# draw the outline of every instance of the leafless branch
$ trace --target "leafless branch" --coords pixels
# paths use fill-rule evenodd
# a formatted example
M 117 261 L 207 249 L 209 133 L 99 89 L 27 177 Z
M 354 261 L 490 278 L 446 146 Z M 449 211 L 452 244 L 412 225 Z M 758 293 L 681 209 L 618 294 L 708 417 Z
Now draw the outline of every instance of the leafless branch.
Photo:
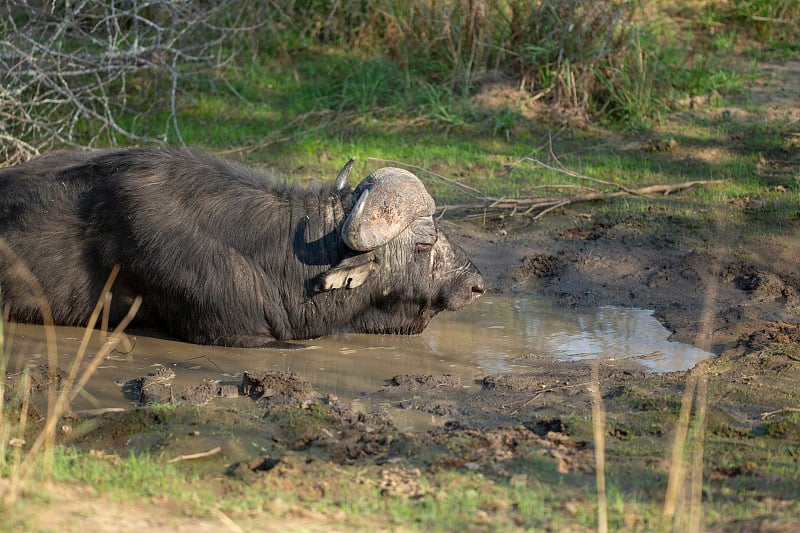
M 131 2 L 111 2 L 96 0 L 33 2 L 29 0 L 6 0 L 0 9 L 0 166 L 19 163 L 53 147 L 72 146 L 114 145 L 123 140 L 138 142 L 183 142 L 178 117 L 182 85 L 200 72 L 219 73 L 230 64 L 235 47 L 229 46 L 231 39 L 243 31 L 238 3 L 232 0 L 199 3 L 176 0 L 135 0 Z M 166 117 L 163 134 L 154 137 L 152 123 L 155 117 Z M 225 18 L 225 28 L 217 22 Z
M 611 192 L 593 191 L 567 197 L 547 197 L 516 199 L 498 199 L 491 203 L 475 204 L 468 204 L 457 206 L 447 206 L 448 210 L 457 208 L 472 210 L 482 209 L 495 211 L 499 214 L 510 211 L 512 215 L 520 211 L 522 215 L 531 215 L 535 221 L 554 210 L 571 204 L 602 201 L 628 195 L 647 196 L 657 194 L 666 195 L 700 185 L 707 185 L 724 182 L 726 180 L 698 180 L 672 184 L 659 184 L 636 188 L 628 188 Z M 468 218 L 484 217 L 485 213 L 466 216 Z
M 467 214 L 464 218 L 483 218 L 493 215 L 512 216 L 518 214 L 529 216 L 536 220 L 559 208 L 578 203 L 603 201 L 622 196 L 650 196 L 658 194 L 666 196 L 670 194 L 697 186 L 721 183 L 726 180 L 699 180 L 668 184 L 657 184 L 635 188 L 627 187 L 613 182 L 579 174 L 565 167 L 551 151 L 551 156 L 558 166 L 549 165 L 531 157 L 522 157 L 523 161 L 532 162 L 548 170 L 561 173 L 576 179 L 587 181 L 612 189 L 610 190 L 579 184 L 566 183 L 537 185 L 526 187 L 526 190 L 577 190 L 581 192 L 572 196 L 560 195 L 538 196 L 522 198 L 492 197 L 473 187 L 418 166 L 399 161 L 375 158 L 368 158 L 372 161 L 396 165 L 415 170 L 421 178 L 438 182 L 466 194 L 472 198 L 465 203 L 438 205 L 437 210 L 439 219 L 448 211 L 480 211 L 479 213 Z

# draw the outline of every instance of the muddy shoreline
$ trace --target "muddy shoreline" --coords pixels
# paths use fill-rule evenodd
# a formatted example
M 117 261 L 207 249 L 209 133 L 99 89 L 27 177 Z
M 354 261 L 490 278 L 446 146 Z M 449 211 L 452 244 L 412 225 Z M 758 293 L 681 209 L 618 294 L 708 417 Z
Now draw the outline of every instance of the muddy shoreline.
M 495 293 L 546 295 L 568 307 L 631 306 L 653 309 L 675 338 L 709 349 L 718 355 L 687 372 L 653 373 L 635 361 L 619 359 L 565 362 L 546 358 L 525 359 L 525 372 L 484 375 L 469 383 L 448 373 L 400 373 L 388 377 L 384 385 L 360 396 L 369 409 L 358 409 L 290 372 L 248 372 L 241 379 L 173 385 L 169 371 L 134 377 L 124 384 L 124 394 L 140 406 L 120 410 L 78 411 L 62 419 L 59 441 L 83 451 L 110 457 L 144 453 L 178 461 L 200 455 L 201 470 L 212 479 L 225 478 L 228 486 L 262 484 L 300 494 L 311 501 L 326 494 L 317 480 L 333 467 L 375 469 L 376 483 L 384 497 L 417 500 L 436 497 L 423 481 L 452 471 L 477 473 L 498 484 L 529 483 L 531 464 L 543 464 L 548 476 L 565 476 L 582 486 L 593 483 L 595 468 L 591 392 L 593 364 L 597 364 L 610 456 L 609 475 L 624 491 L 631 468 L 648 481 L 647 497 L 660 502 L 670 470 L 669 453 L 684 395 L 693 374 L 707 378 L 706 455 L 704 474 L 710 495 L 725 505 L 757 505 L 757 501 L 776 501 L 782 511 L 743 521 L 720 519 L 727 529 L 739 530 L 777 524 L 775 531 L 791 531 L 800 525 L 792 516 L 798 489 L 767 467 L 781 449 L 791 456 L 800 444 L 800 424 L 794 413 L 800 362 L 800 326 L 798 322 L 798 266 L 795 234 L 760 242 L 748 256 L 666 248 L 657 237 L 629 233 L 631 220 L 576 226 L 566 217 L 550 221 L 547 227 L 489 228 L 461 224 L 448 230 L 482 270 Z M 47 390 L 48 376 L 41 370 L 32 376 L 34 393 Z M 398 419 L 398 413 L 422 420 L 436 421 L 413 429 Z M 44 402 L 31 406 L 31 419 L 44 419 Z M 655 523 L 635 522 L 632 531 L 655 527 Z M 8 377 L 13 398 L 16 374 Z M 731 487 L 748 487 L 739 497 Z M 191 369 L 176 367 L 173 371 L 186 375 Z M 591 500 L 568 507 L 593 506 Z M 762 458 L 759 450 L 777 450 Z
M 679 217 L 669 202 L 653 201 L 641 210 L 564 209 L 535 222 L 525 217 L 488 217 L 481 222 L 445 217 L 440 224 L 471 257 L 495 293 L 547 296 L 562 306 L 587 309 L 610 305 L 651 309 L 677 340 L 711 351 L 718 356 L 687 372 L 653 373 L 634 361 L 600 360 L 596 362 L 606 425 L 609 477 L 622 494 L 661 505 L 672 466 L 670 452 L 686 390 L 693 379 L 705 382 L 703 496 L 720 513 L 707 519 L 713 531 L 795 531 L 800 528 L 797 471 L 800 431 L 797 398 L 800 369 L 800 213 L 781 212 L 786 219 L 755 232 L 750 227 L 762 199 L 736 198 L 714 212 Z M 174 459 L 217 450 L 195 467 L 211 479 L 224 478 L 224 490 L 235 493 L 240 485 L 258 484 L 303 495 L 298 505 L 275 512 L 290 522 L 326 494 L 328 469 L 356 466 L 369 473 L 383 496 L 408 499 L 439 498 L 422 479 L 450 471 L 473 472 L 496 484 L 592 485 L 595 466 L 591 391 L 593 361 L 525 360 L 526 372 L 483 375 L 468 383 L 446 371 L 409 371 L 387 376 L 384 384 L 362 395 L 370 409 L 358 409 L 292 373 L 254 368 L 246 376 L 220 383 L 198 380 L 178 383 L 168 373 L 127 377 L 125 394 L 140 405 L 120 411 L 76 412 L 62 419 L 60 442 L 105 458 L 140 453 Z M 772 191 L 777 196 L 796 186 L 798 156 L 784 150 L 764 159 L 759 168 L 772 164 L 781 171 Z M 536 523 L 505 501 L 486 512 L 513 516 L 508 523 L 549 528 L 546 516 Z M 590 515 L 595 500 L 562 502 L 557 491 L 551 504 L 573 519 L 579 508 Z M 31 376 L 35 395 L 58 383 L 59 375 L 50 376 L 40 367 Z M 396 420 L 398 412 L 439 421 L 424 429 L 409 429 Z M 634 513 L 625 530 L 654 530 L 660 523 L 644 521 Z M 33 403 L 29 419 L 43 421 L 45 413 L 43 402 Z M 14 396 L 20 373 L 7 375 L 9 402 Z M 312 523 L 329 525 L 329 517 L 314 515 Z M 796 115 L 796 102 L 789 100 L 782 106 Z M 695 159 L 696 153 L 675 153 L 675 158 Z M 738 139 L 724 139 L 734 151 Z
M 714 371 L 737 372 L 731 361 L 744 361 L 760 350 L 786 351 L 788 364 L 793 365 L 792 352 L 797 350 L 800 309 L 800 272 L 792 235 L 758 244 L 765 252 L 752 253 L 749 261 L 722 248 L 707 252 L 687 251 L 665 246 L 660 236 L 630 230 L 639 226 L 629 218 L 621 220 L 585 221 L 576 226 L 567 214 L 540 225 L 523 223 L 514 228 L 507 220 L 490 228 L 459 222 L 446 222 L 453 237 L 475 261 L 494 293 L 544 295 L 566 307 L 591 308 L 603 305 L 630 306 L 651 309 L 672 333 L 674 340 L 696 345 L 719 356 L 703 365 Z M 568 362 L 522 355 L 527 372 L 479 376 L 472 384 L 446 373 L 387 375 L 384 387 L 359 393 L 368 404 L 413 412 L 416 417 L 434 415 L 440 425 L 488 429 L 537 424 L 538 419 L 588 413 L 587 393 L 592 361 Z M 220 384 L 207 381 L 172 383 L 176 371 L 185 375 L 186 368 L 174 368 L 131 378 L 120 390 L 134 405 L 167 404 L 204 405 L 237 397 L 254 398 L 246 379 L 260 368 L 253 368 L 241 383 L 238 378 Z M 325 390 L 314 390 L 313 386 L 294 372 L 273 372 L 275 382 L 260 399 L 284 405 L 336 404 L 339 412 L 351 417 L 376 417 L 392 425 L 388 412 L 353 413 Z M 644 390 L 664 386 L 676 394 L 686 379 L 686 371 L 655 375 L 634 360 L 599 360 L 602 387 L 613 392 L 631 381 Z M 778 390 L 763 397 L 760 409 L 770 411 L 785 407 L 785 399 Z M 34 391 L 46 388 L 34 377 Z M 770 262 L 752 259 L 769 256 Z M 45 372 L 40 370 L 40 381 L 45 380 Z

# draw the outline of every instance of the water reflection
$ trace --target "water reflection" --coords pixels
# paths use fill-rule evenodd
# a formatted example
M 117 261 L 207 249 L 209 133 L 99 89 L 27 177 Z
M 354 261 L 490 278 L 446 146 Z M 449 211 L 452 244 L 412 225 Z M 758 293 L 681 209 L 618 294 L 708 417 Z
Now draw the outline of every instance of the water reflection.
M 556 307 L 548 300 L 532 298 L 506 298 L 494 297 L 464 309 L 445 322 L 435 323 L 422 335 L 429 338 L 432 351 L 443 351 L 454 345 L 463 351 L 475 354 L 477 364 L 489 373 L 499 373 L 513 371 L 510 361 L 516 361 L 521 355 L 551 357 L 566 360 L 589 358 L 618 359 L 636 359 L 653 371 L 664 372 L 685 370 L 714 355 L 687 344 L 667 341 L 670 333 L 653 315 L 651 311 L 632 308 L 604 307 L 588 310 L 575 310 Z
M 489 374 L 529 371 L 531 360 L 540 357 L 554 357 L 564 360 L 587 358 L 636 358 L 653 371 L 685 370 L 712 355 L 692 346 L 666 341 L 669 333 L 648 311 L 606 307 L 588 311 L 577 311 L 555 307 L 549 301 L 532 298 L 486 297 L 458 312 L 439 314 L 423 334 L 414 337 L 345 334 L 339 334 L 311 341 L 311 349 L 295 351 L 236 349 L 193 345 L 138 333 L 132 352 L 125 354 L 115 353 L 104 361 L 88 385 L 83 407 L 129 406 L 122 392 L 122 385 L 128 380 L 145 375 L 162 365 L 176 370 L 176 384 L 196 384 L 203 379 L 232 383 L 240 382 L 243 371 L 273 370 L 297 373 L 310 382 L 323 394 L 335 394 L 345 400 L 354 400 L 364 393 L 379 390 L 386 381 L 399 374 L 451 374 L 460 378 L 465 387 L 473 386 L 474 381 Z M 11 368 L 20 368 L 31 361 L 45 360 L 46 346 L 41 326 L 17 325 L 10 337 Z M 74 328 L 58 328 L 58 347 L 61 368 L 67 368 L 78 347 L 84 331 Z M 102 341 L 95 331 L 89 353 L 95 353 Z

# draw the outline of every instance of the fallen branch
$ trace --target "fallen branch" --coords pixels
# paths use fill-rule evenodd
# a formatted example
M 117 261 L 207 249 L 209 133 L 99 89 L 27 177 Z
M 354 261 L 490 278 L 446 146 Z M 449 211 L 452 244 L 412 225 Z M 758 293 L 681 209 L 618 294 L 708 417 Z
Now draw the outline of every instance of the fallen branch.
M 778 415 L 789 413 L 800 413 L 800 408 L 783 408 L 778 410 L 762 413 L 761 420 L 767 420 L 774 417 Z
M 94 417 L 101 416 L 108 413 L 126 412 L 126 408 L 114 407 L 109 407 L 107 408 L 86 409 L 82 410 L 68 411 L 62 416 L 65 418 L 69 418 L 76 419 L 74 418 Z
M 190 460 L 212 456 L 216 454 L 221 452 L 221 448 L 219 446 L 205 452 L 201 452 L 197 453 L 177 456 L 169 460 L 168 463 L 172 463 L 186 460 Z
M 564 197 L 551 197 L 512 199 L 505 198 L 495 199 L 489 198 L 486 202 L 478 204 L 464 204 L 456 206 L 443 206 L 437 209 L 444 210 L 462 209 L 471 210 L 511 210 L 512 215 L 520 211 L 525 215 L 533 215 L 534 220 L 539 219 L 548 213 L 561 207 L 578 203 L 602 201 L 623 196 L 648 196 L 658 194 L 666 196 L 675 192 L 688 189 L 700 185 L 707 185 L 721 183 L 726 180 L 697 180 L 673 184 L 659 184 L 636 188 L 625 188 L 621 190 L 606 192 L 595 190 L 572 196 Z M 486 213 L 467 215 L 467 218 L 482 218 Z
M 503 197 L 497 198 L 488 196 L 478 189 L 418 166 L 398 161 L 370 157 L 370 161 L 393 164 L 413 170 L 420 177 L 441 183 L 449 187 L 454 187 L 475 198 L 476 202 L 460 204 L 446 204 L 437 206 L 438 219 L 444 216 L 445 212 L 453 210 L 480 210 L 480 213 L 466 215 L 466 218 L 484 218 L 490 215 L 490 211 L 510 211 L 509 216 L 515 215 L 518 211 L 525 215 L 533 215 L 534 221 L 554 210 L 577 203 L 603 201 L 622 196 L 640 196 L 645 197 L 657 194 L 667 195 L 697 186 L 722 183 L 727 180 L 696 180 L 672 184 L 658 184 L 633 188 L 609 181 L 580 174 L 566 168 L 551 149 L 551 157 L 558 166 L 549 165 L 533 157 L 523 157 L 522 160 L 532 162 L 548 170 L 565 174 L 573 178 L 609 187 L 614 187 L 614 191 L 605 191 L 593 186 L 577 184 L 553 184 L 533 186 L 527 189 L 576 189 L 584 192 L 571 196 L 557 196 L 533 197 L 514 199 Z

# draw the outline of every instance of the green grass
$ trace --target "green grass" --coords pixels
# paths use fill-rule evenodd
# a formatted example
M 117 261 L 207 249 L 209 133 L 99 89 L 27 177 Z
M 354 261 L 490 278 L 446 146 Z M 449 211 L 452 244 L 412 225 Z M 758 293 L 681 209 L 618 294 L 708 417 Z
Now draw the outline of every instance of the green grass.
M 796 210 L 798 185 L 791 177 L 759 175 L 759 159 L 783 151 L 791 124 L 749 122 L 723 113 L 708 113 L 689 122 L 670 118 L 692 96 L 712 94 L 709 110 L 742 101 L 744 88 L 753 81 L 754 60 L 741 61 L 736 52 L 752 41 L 753 27 L 746 13 L 763 15 L 765 5 L 750 1 L 722 10 L 690 10 L 681 4 L 660 6 L 659 16 L 635 16 L 621 36 L 619 52 L 607 67 L 595 66 L 602 87 L 589 106 L 597 127 L 579 130 L 533 120 L 505 104 L 490 110 L 478 108 L 471 97 L 480 86 L 473 75 L 462 74 L 477 83 L 459 87 L 451 77 L 433 75 L 445 57 L 438 43 L 377 46 L 388 27 L 379 23 L 353 42 L 338 14 L 316 21 L 328 27 L 305 25 L 302 17 L 320 18 L 320 14 L 296 6 L 294 25 L 310 31 L 285 38 L 292 28 L 274 24 L 273 13 L 260 13 L 277 33 L 262 36 L 256 53 L 224 73 L 225 81 L 208 77 L 189 77 L 179 98 L 178 123 L 185 142 L 269 168 L 289 180 L 310 181 L 330 180 L 350 156 L 358 158 L 356 172 L 364 174 L 382 163 L 369 158 L 402 162 L 449 177 L 493 197 L 518 198 L 540 193 L 536 186 L 588 183 L 533 165 L 523 157 L 532 156 L 552 164 L 550 149 L 570 171 L 628 186 L 696 180 L 726 179 L 727 186 L 696 190 L 686 194 L 701 205 L 750 196 L 763 196 L 779 184 L 791 193 L 746 214 L 764 226 L 772 218 L 779 229 Z M 119 123 L 138 134 L 176 140 L 167 109 L 149 116 L 125 112 Z M 420 171 L 439 203 L 468 203 L 474 199 Z M 549 64 L 552 71 L 523 74 L 553 81 L 537 86 L 546 92 L 565 64 Z M 519 44 L 528 54 L 551 58 L 551 43 Z M 649 139 L 674 140 L 679 148 L 666 152 L 647 150 Z M 372 21 L 373 11 L 345 2 L 350 17 Z M 413 12 L 394 7 L 385 12 L 398 25 Z M 557 28 L 559 12 L 544 1 L 547 23 Z M 627 199 L 611 203 L 626 208 L 647 205 Z M 705 161 L 696 155 L 720 146 L 719 153 Z M 614 149 L 631 141 L 641 143 L 642 150 Z M 548 95 L 539 101 L 546 107 L 562 105 Z M 506 71 L 512 88 L 522 74 Z M 796 41 L 787 37 L 781 41 L 786 49 L 794 49 Z M 582 69 L 578 56 L 572 56 L 569 68 Z M 580 53 L 575 43 L 562 42 L 565 50 Z M 492 27 L 492 36 L 505 39 L 499 27 Z M 587 48 L 583 60 L 592 58 L 594 47 Z M 534 24 L 533 19 L 516 18 L 517 23 Z M 513 17 L 504 11 L 501 18 L 511 24 Z M 498 11 L 504 4 L 499 0 L 489 8 Z M 130 101 L 132 111 L 138 106 L 135 95 Z M 154 98 L 152 83 L 145 98 Z M 773 48 L 760 46 L 762 56 Z
M 501 108 L 488 112 L 475 109 L 470 100 L 485 82 L 502 79 L 540 99 L 542 104 L 608 127 L 641 132 L 661 124 L 672 111 L 683 108 L 688 97 L 712 94 L 716 104 L 741 93 L 753 76 L 753 67 L 742 67 L 742 56 L 792 58 L 797 51 L 798 0 L 779 2 L 756 0 L 736 2 L 717 8 L 662 2 L 645 4 L 611 1 L 489 0 L 479 9 L 465 0 L 444 3 L 435 8 L 420 0 L 400 4 L 386 0 L 370 3 L 347 0 L 340 3 L 310 2 L 277 8 L 271 3 L 243 7 L 240 15 L 260 28 L 255 34 L 231 33 L 217 51 L 222 58 L 234 53 L 237 60 L 225 69 L 190 62 L 178 64 L 178 126 L 186 143 L 219 149 L 263 143 L 287 145 L 301 150 L 322 141 L 346 146 L 386 132 L 409 134 L 408 143 L 426 141 L 425 134 L 496 137 L 507 143 L 526 142 L 519 132 L 535 128 L 513 109 Z M 173 143 L 180 139 L 170 116 L 171 72 L 156 69 L 129 75 L 123 87 L 109 86 L 121 99 L 111 101 L 110 112 L 125 130 L 137 135 Z M 76 115 L 70 141 L 88 143 L 102 126 L 84 115 Z M 216 25 L 232 24 L 228 13 L 215 13 L 213 1 L 208 14 Z M 111 143 L 112 133 L 93 142 Z M 18 7 L 21 21 L 29 8 Z M 25 139 L 35 144 L 42 139 Z
M 315 511 L 343 517 L 344 523 L 373 524 L 388 520 L 390 524 L 409 526 L 421 530 L 449 531 L 453 528 L 471 528 L 478 520 L 488 526 L 505 528 L 513 525 L 532 528 L 575 521 L 559 505 L 565 486 L 554 491 L 548 482 L 541 481 L 535 466 L 548 466 L 534 457 L 519 470 L 529 472 L 512 483 L 494 481 L 474 472 L 445 471 L 417 477 L 422 495 L 411 499 L 392 495 L 382 495 L 380 467 L 337 468 L 335 473 L 321 463 L 318 470 L 309 470 L 297 476 L 298 489 L 287 488 L 273 475 L 265 474 L 230 491 L 231 483 L 220 478 L 204 477 L 187 464 L 170 464 L 149 454 L 133 454 L 123 457 L 99 453 L 86 453 L 70 447 L 58 447 L 55 456 L 53 481 L 87 486 L 113 500 L 121 502 L 155 497 L 166 498 L 180 505 L 186 515 L 211 516 L 217 508 L 235 517 L 250 512 L 292 516 L 292 509 L 307 504 L 311 495 L 303 490 L 322 483 L 326 485 L 325 494 L 313 497 Z M 574 500 L 584 502 L 591 497 L 591 487 L 568 488 Z M 580 523 L 591 527 L 593 515 L 587 508 L 577 518 Z

